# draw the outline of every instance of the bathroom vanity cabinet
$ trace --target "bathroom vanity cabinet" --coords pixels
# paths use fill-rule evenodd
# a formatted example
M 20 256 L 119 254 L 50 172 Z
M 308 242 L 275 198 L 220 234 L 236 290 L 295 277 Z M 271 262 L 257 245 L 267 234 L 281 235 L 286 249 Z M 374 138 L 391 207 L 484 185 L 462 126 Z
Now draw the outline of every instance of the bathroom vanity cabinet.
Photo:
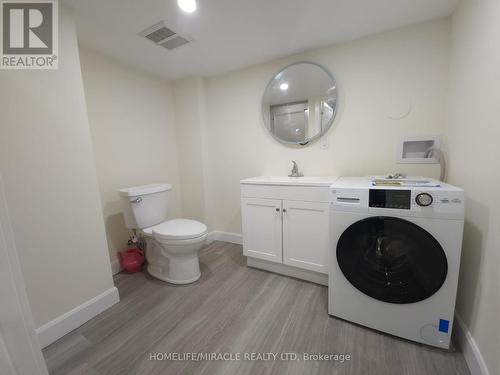
M 328 252 L 332 251 L 330 239 L 330 186 L 336 179 L 331 177 L 300 177 L 296 178 L 280 177 L 257 177 L 241 181 L 241 196 L 243 243 L 243 251 L 249 266 L 263 269 L 327 285 L 328 263 Z

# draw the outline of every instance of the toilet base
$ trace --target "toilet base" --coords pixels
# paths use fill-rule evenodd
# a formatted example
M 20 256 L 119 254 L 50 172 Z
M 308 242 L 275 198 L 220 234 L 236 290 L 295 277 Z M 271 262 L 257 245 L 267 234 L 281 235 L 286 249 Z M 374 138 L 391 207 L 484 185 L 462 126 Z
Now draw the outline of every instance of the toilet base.
M 150 275 L 162 281 L 177 285 L 187 284 L 192 283 L 200 279 L 201 275 L 197 252 L 203 245 L 206 236 L 190 241 L 183 241 L 181 244 L 177 243 L 161 244 L 152 238 L 147 239 L 146 252 L 146 257 L 148 261 L 147 271 Z
M 162 281 L 168 282 L 169 283 L 178 285 L 189 284 L 194 282 L 200 279 L 201 275 L 201 272 L 193 278 L 185 280 L 178 280 L 172 279 L 164 275 L 157 273 L 148 266 L 147 269 L 149 274 L 154 277 Z

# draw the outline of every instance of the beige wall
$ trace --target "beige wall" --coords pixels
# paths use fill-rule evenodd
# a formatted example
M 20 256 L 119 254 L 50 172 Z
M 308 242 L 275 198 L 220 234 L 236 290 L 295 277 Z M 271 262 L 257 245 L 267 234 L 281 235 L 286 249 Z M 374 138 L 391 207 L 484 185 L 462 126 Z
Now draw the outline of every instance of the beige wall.
M 404 28 L 278 60 L 208 79 L 206 84 L 207 112 L 206 137 L 208 166 L 205 172 L 208 214 L 215 229 L 237 233 L 241 232 L 239 179 L 263 174 L 284 175 L 289 174 L 292 159 L 297 161 L 305 175 L 350 175 L 383 174 L 396 171 L 437 177 L 439 173 L 437 165 L 396 165 L 396 152 L 400 136 L 441 134 L 444 129 L 444 107 L 447 87 L 449 48 L 449 20 L 441 20 Z M 340 90 L 339 111 L 333 127 L 328 133 L 329 150 L 320 150 L 319 142 L 301 149 L 288 147 L 274 141 L 263 124 L 260 111 L 262 94 L 268 82 L 276 72 L 289 63 L 302 60 L 310 60 L 324 65 L 336 76 Z M 398 121 L 389 119 L 388 114 L 409 102 L 413 103 L 410 115 Z
M 462 1 L 453 18 L 452 29 L 450 85 L 446 134 L 447 134 L 449 167 L 448 182 L 464 187 L 466 194 L 466 218 L 457 307 L 458 312 L 468 327 L 482 354 L 491 374 L 500 374 L 499 344 L 500 340 L 500 279 L 498 269 L 500 262 L 500 202 L 498 197 L 500 182 L 500 160 L 498 156 L 498 146 L 500 137 L 500 3 L 496 0 Z
M 4 179 L 9 208 L 28 296 L 36 326 L 40 326 L 113 287 L 94 161 L 83 90 L 74 21 L 65 8 L 60 9 L 59 51 L 60 55 L 59 69 L 54 71 L 0 71 L 0 105 L 2 117 L 0 143 L 0 171 Z
M 116 252 L 125 248 L 130 234 L 125 226 L 117 190 L 126 187 L 161 182 L 173 183 L 170 217 L 181 217 L 181 190 L 178 166 L 178 152 L 175 127 L 173 89 L 170 83 L 124 66 L 117 62 L 91 50 L 80 47 L 83 80 L 97 168 L 99 187 L 103 208 L 110 255 L 113 261 L 117 260 Z
M 184 217 L 206 222 L 209 226 L 209 219 L 206 214 L 205 185 L 206 156 L 205 135 L 206 105 L 205 80 L 199 76 L 176 81 L 174 85 L 175 119 L 176 126 L 180 176 L 182 183 L 182 204 Z

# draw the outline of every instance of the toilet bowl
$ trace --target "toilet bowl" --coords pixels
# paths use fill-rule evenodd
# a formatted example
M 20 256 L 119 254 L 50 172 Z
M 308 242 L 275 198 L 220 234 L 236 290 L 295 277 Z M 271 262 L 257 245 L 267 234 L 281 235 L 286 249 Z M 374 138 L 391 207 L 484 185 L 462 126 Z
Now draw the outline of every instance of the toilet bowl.
M 182 219 L 172 219 L 142 230 L 142 233 L 146 240 L 146 257 L 148 261 L 148 272 L 155 278 L 174 284 L 186 284 L 194 282 L 200 278 L 201 274 L 199 265 L 198 252 L 204 245 L 207 237 L 207 227 L 202 223 L 194 220 Z

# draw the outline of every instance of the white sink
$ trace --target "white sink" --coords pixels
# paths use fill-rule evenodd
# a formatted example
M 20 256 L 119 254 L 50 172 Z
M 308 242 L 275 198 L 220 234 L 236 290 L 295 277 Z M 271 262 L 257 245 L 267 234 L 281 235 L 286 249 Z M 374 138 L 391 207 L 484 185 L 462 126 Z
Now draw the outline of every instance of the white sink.
M 259 176 L 246 179 L 240 181 L 241 184 L 264 185 L 277 185 L 300 186 L 329 186 L 336 181 L 337 177 L 328 176 L 326 177 L 299 177 L 277 176 Z

